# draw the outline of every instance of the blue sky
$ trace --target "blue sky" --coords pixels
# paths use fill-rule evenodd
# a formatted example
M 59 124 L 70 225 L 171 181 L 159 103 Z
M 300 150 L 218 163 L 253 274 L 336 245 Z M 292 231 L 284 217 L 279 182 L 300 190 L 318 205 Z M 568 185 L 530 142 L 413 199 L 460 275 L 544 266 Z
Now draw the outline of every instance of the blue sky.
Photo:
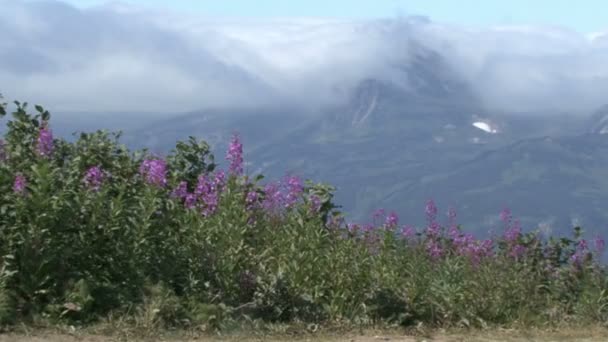
M 604 14 L 608 12 L 608 1 L 604 0 L 436 0 L 170 0 L 123 0 L 122 2 L 156 8 L 169 8 L 174 10 L 198 13 L 215 16 L 271 17 L 280 16 L 312 16 L 350 18 L 382 17 L 400 15 L 424 15 L 435 21 L 465 25 L 478 26 L 513 24 L 533 24 L 562 26 L 581 32 L 591 32 L 608 29 L 608 23 Z M 67 0 L 77 6 L 84 7 L 107 2 L 102 0 Z

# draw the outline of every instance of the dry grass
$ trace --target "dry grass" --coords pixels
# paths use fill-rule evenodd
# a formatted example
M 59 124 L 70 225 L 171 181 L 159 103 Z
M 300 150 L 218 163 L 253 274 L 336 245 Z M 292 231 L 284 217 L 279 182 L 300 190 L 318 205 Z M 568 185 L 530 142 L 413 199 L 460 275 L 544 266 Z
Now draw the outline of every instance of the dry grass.
M 379 331 L 371 330 L 362 332 L 342 333 L 333 332 L 327 333 L 296 335 L 275 334 L 265 335 L 255 335 L 243 333 L 237 333 L 225 336 L 218 336 L 188 332 L 164 332 L 161 336 L 150 332 L 122 330 L 113 331 L 101 330 L 97 332 L 93 330 L 79 331 L 67 329 L 61 330 L 40 330 L 30 331 L 25 328 L 10 333 L 0 334 L 0 342 L 96 342 L 127 341 L 165 341 L 169 342 L 186 341 L 211 341 L 215 342 L 252 341 L 265 341 L 276 342 L 283 341 L 378 342 L 384 341 L 395 342 L 399 341 L 410 342 L 435 341 L 439 342 L 456 341 L 470 342 L 493 341 L 517 342 L 530 341 L 555 341 L 559 342 L 574 341 L 588 342 L 595 341 L 607 341 L 608 329 L 600 327 L 579 327 L 577 328 L 565 328 L 551 331 L 547 330 L 500 330 L 502 329 L 464 331 L 462 330 L 425 332 L 421 331 L 409 336 L 402 332 L 385 330 Z

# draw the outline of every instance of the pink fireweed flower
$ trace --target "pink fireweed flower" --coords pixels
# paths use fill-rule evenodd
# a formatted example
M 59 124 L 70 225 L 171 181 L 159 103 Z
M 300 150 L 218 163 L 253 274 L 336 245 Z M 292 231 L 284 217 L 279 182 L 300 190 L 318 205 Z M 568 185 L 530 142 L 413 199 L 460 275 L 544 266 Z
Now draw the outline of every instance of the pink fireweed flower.
M 178 186 L 173 189 L 170 195 L 172 199 L 173 198 L 184 199 L 188 194 L 188 183 L 185 181 L 181 181 L 178 185 Z
M 519 238 L 521 234 L 521 228 L 520 224 L 518 220 L 517 220 L 513 222 L 513 224 L 509 227 L 508 225 L 503 237 L 508 243 L 515 243 Z
M 45 124 L 40 128 L 37 139 L 36 151 L 38 155 L 42 157 L 47 158 L 52 154 L 53 148 L 53 135 L 51 130 Z
M 20 173 L 18 173 L 15 177 L 13 185 L 13 192 L 17 194 L 24 194 L 26 190 L 27 185 L 27 181 L 25 177 Z
M 214 184 L 218 191 L 221 192 L 223 189 L 225 185 L 225 177 L 226 179 L 225 172 L 222 170 L 218 170 L 215 174 L 214 180 Z
M 359 225 L 354 223 L 348 223 L 347 225 L 347 229 L 350 233 L 355 235 L 358 234 L 361 229 Z
M 383 221 L 386 214 L 386 213 L 385 209 L 381 208 L 374 210 L 372 214 L 372 219 L 373 225 L 379 225 Z
M 209 192 L 213 191 L 214 187 L 214 186 L 210 179 L 209 180 L 209 176 L 205 174 L 200 174 L 202 175 L 199 175 L 197 184 L 194 191 L 195 194 L 200 197 L 203 196 Z
M 201 213 L 205 216 L 209 216 L 215 212 L 219 203 L 219 190 L 217 185 L 216 178 L 212 181 L 208 175 L 203 174 L 199 176 L 197 185 L 194 192 L 198 199 L 202 202 L 201 209 Z
M 407 240 L 408 240 L 415 236 L 416 235 L 416 231 L 415 227 L 408 225 L 406 225 L 402 227 L 401 232 L 401 236 Z
M 447 217 L 448 215 L 448 221 L 449 229 L 450 231 L 457 230 L 457 226 L 456 219 L 457 214 L 455 208 L 451 207 L 448 210 Z
M 486 239 L 481 242 L 481 248 L 484 254 L 484 256 L 488 257 L 492 257 L 494 254 L 494 241 L 491 239 Z
M 455 224 L 455 220 L 457 215 L 455 208 L 451 207 L 448 210 L 447 214 L 448 218 L 450 224 Z
M 427 217 L 427 221 L 430 223 L 435 221 L 437 217 L 437 211 L 438 211 L 437 207 L 432 199 L 429 199 L 426 204 L 425 208 L 425 212 Z
M 474 238 L 472 234 L 468 233 L 466 234 L 460 234 L 453 239 L 453 242 L 454 246 L 459 254 L 465 254 L 466 249 L 467 250 L 468 246 L 474 243 Z
M 518 244 L 516 244 L 510 248 L 509 256 L 515 259 L 519 259 L 527 252 L 527 248 L 525 246 Z
M 440 241 L 433 240 L 429 240 L 426 245 L 426 249 L 428 254 L 431 258 L 431 259 L 436 260 L 440 258 L 443 254 L 443 251 L 439 242 Z
M 512 214 L 509 208 L 505 208 L 501 211 L 500 215 L 500 219 L 505 225 L 509 225 L 512 219 Z
M 229 169 L 229 174 L 238 176 L 243 174 L 243 146 L 238 135 L 239 134 L 234 134 L 230 143 L 226 158 L 230 162 Z
M 184 206 L 188 209 L 193 209 L 196 205 L 197 198 L 195 194 L 191 193 L 188 193 L 185 197 L 184 202 Z
M 83 178 L 83 182 L 87 188 L 93 191 L 98 191 L 100 188 L 104 178 L 104 173 L 100 166 L 93 166 L 86 170 Z
M 249 225 L 253 225 L 257 223 L 256 216 L 255 218 L 254 212 L 259 206 L 259 201 L 260 197 L 258 192 L 254 189 L 249 191 L 248 191 L 245 197 L 245 206 L 246 210 L 250 212 L 250 214 L 247 221 Z
M 365 224 L 363 227 L 362 231 L 365 233 L 370 233 L 374 231 L 375 231 L 375 226 L 372 224 Z
M 384 216 L 386 212 L 385 209 L 381 208 L 380 209 L 376 209 L 373 213 L 373 219 L 374 223 L 378 220 L 379 220 Z
M 269 213 L 277 214 L 277 212 L 283 205 L 284 199 L 280 189 L 280 182 L 273 182 L 275 183 L 270 183 L 265 186 L 264 191 L 264 199 L 262 204 L 265 210 Z
M 595 253 L 599 255 L 603 254 L 603 253 L 605 249 L 605 240 L 601 237 L 598 235 L 597 237 L 596 235 L 592 241 L 594 248 Z
M 580 267 L 590 253 L 588 249 L 588 244 L 586 240 L 582 239 L 577 243 L 576 250 L 570 258 L 572 264 L 578 267 Z
M 460 255 L 467 256 L 474 267 L 478 266 L 483 258 L 487 257 L 491 257 L 493 254 L 493 241 L 488 239 L 489 240 L 480 241 L 473 239 L 472 236 L 469 238 L 467 238 L 465 244 L 459 247 L 458 251 Z
M 571 255 L 570 260 L 574 266 L 579 267 L 580 267 L 585 260 L 589 257 L 590 253 L 589 249 L 588 248 L 588 244 L 586 240 L 583 239 L 578 242 L 576 247 L 576 251 Z
M 454 242 L 460 237 L 461 233 L 456 225 L 451 225 L 448 230 L 448 237 Z
M 167 175 L 166 162 L 161 159 L 145 159 L 140 166 L 139 171 L 142 176 L 148 184 L 153 185 L 160 187 L 166 186 L 167 182 L 166 173 Z
M 385 222 L 385 226 L 390 229 L 397 227 L 399 219 L 397 214 L 395 212 L 391 212 L 386 218 Z
M 247 193 L 245 201 L 246 203 L 246 209 L 250 211 L 254 209 L 258 201 L 259 197 L 259 195 L 257 191 L 253 190 Z
M 217 209 L 219 202 L 218 194 L 216 192 L 212 192 L 202 197 L 202 201 L 204 205 L 201 212 L 205 216 L 209 216 L 213 214 L 214 214 Z
M 570 262 L 571 261 L 573 265 L 578 267 L 581 266 L 583 259 L 583 255 L 577 251 L 577 252 L 573 254 L 570 258 Z
M 586 240 L 585 239 L 581 239 L 578 243 L 577 246 L 577 250 L 585 251 L 588 250 L 588 244 Z
M 441 227 L 439 223 L 435 221 L 431 221 L 428 226 L 426 230 L 426 233 L 429 238 L 431 238 L 435 239 L 440 237 L 441 233 Z
M 285 207 L 290 208 L 294 206 L 298 200 L 304 189 L 302 184 L 300 178 L 296 176 L 289 176 L 286 181 L 286 188 L 287 194 L 285 197 Z

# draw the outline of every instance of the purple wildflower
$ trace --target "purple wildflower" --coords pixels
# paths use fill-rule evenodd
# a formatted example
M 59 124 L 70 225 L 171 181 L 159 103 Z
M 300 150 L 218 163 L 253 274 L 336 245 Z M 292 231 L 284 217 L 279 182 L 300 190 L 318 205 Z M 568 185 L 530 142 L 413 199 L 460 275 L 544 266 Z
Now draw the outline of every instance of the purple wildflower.
M 167 171 L 166 166 L 166 162 L 161 159 L 146 159 L 141 163 L 139 170 L 140 174 L 145 178 L 146 183 L 160 187 L 166 186 L 167 182 L 166 175 Z
M 366 233 L 370 233 L 374 231 L 375 230 L 375 226 L 372 224 L 365 224 L 363 227 L 363 232 Z
M 104 178 L 104 174 L 100 166 L 93 166 L 86 170 L 83 180 L 83 182 L 87 188 L 93 191 L 98 191 L 102 183 Z
M 173 198 L 185 199 L 188 194 L 188 183 L 185 181 L 181 181 L 176 188 L 172 191 L 170 196 Z
M 425 209 L 427 220 L 430 223 L 435 221 L 437 216 L 437 211 L 438 211 L 437 207 L 432 199 L 429 199 L 426 204 Z
M 582 239 L 578 242 L 577 246 L 577 250 L 584 251 L 588 250 L 588 244 L 586 240 L 585 239 Z
M 472 240 L 468 241 L 466 246 L 462 249 L 461 254 L 468 256 L 471 263 L 474 267 L 477 267 L 483 258 L 492 256 L 493 252 L 493 241 L 489 239 L 482 241 Z
M 219 202 L 218 194 L 216 192 L 212 192 L 205 195 L 202 199 L 204 206 L 202 210 L 202 214 L 205 216 L 209 216 L 213 214 L 217 209 Z
M 195 194 L 191 193 L 190 193 L 186 195 L 185 198 L 184 204 L 187 209 L 191 209 L 195 207 L 197 198 Z
M 234 134 L 230 143 L 226 158 L 230 162 L 229 169 L 230 174 L 238 176 L 243 173 L 243 146 L 238 135 L 239 134 Z
M 481 247 L 485 254 L 485 256 L 490 257 L 494 254 L 494 241 L 491 239 L 486 239 L 481 242 Z
M 220 170 L 216 172 L 215 173 L 214 183 L 218 191 L 221 192 L 225 185 L 225 172 L 222 170 Z
M 407 225 L 406 225 L 402 227 L 401 232 L 401 236 L 406 239 L 408 240 L 415 236 L 416 232 L 416 230 L 413 226 Z
M 474 243 L 474 238 L 472 234 L 468 233 L 466 234 L 460 234 L 455 238 L 453 240 L 454 245 L 456 248 L 459 254 L 466 254 L 466 251 L 469 246 Z
M 285 207 L 290 208 L 294 206 L 303 191 L 303 187 L 300 178 L 296 176 L 292 176 L 287 178 L 286 185 L 287 189 L 287 194 L 285 198 Z
M 450 225 L 450 227 L 448 231 L 448 235 L 451 240 L 454 241 L 455 241 L 460 237 L 461 233 L 456 225 Z
M 219 203 L 219 197 L 218 188 L 214 178 L 213 182 L 208 175 L 203 174 L 199 176 L 197 185 L 194 193 L 198 199 L 202 201 L 202 211 L 201 211 L 204 216 L 209 216 L 215 212 Z
M 387 214 L 386 213 L 385 209 L 381 208 L 374 210 L 372 214 L 372 221 L 374 225 L 379 224 L 377 223 L 382 222 L 383 217 Z
M 351 223 L 347 224 L 347 229 L 351 234 L 355 234 L 356 235 L 360 230 L 361 229 L 359 225 L 354 223 Z
M 436 260 L 440 258 L 443 254 L 443 250 L 441 248 L 439 241 L 433 240 L 429 240 L 427 243 L 426 248 L 429 255 L 433 260 Z
M 209 176 L 205 174 L 201 174 L 198 178 L 197 184 L 194 191 L 195 195 L 199 196 L 199 197 L 203 196 L 209 192 L 213 190 L 213 185 L 209 178 Z
M 577 267 L 581 265 L 583 260 L 583 255 L 577 251 L 570 257 L 570 261 L 571 261 L 573 265 L 577 266 Z
M 427 236 L 430 238 L 438 238 L 441 234 L 441 227 L 438 222 L 434 221 L 430 221 L 426 231 Z
M 571 261 L 575 266 L 580 267 L 583 262 L 585 259 L 590 253 L 588 249 L 588 244 L 586 240 L 582 239 L 577 243 L 576 250 L 572 255 L 570 258 Z
M 15 177 L 13 185 L 13 192 L 17 194 L 24 194 L 26 190 L 27 182 L 26 178 L 20 173 L 18 173 Z
M 512 219 L 512 214 L 509 208 L 505 208 L 501 211 L 500 216 L 500 218 L 502 222 L 506 225 L 509 225 Z
M 520 258 L 527 252 L 527 248 L 524 246 L 519 244 L 515 244 L 517 245 L 512 246 L 508 255 L 515 259 L 519 259 Z
M 274 182 L 275 183 L 270 183 L 265 186 L 264 190 L 265 196 L 262 204 L 265 210 L 269 213 L 275 213 L 281 208 L 284 201 L 283 195 L 280 190 L 280 183 Z
M 398 224 L 399 219 L 397 214 L 395 212 L 391 212 L 386 218 L 385 223 L 386 227 L 389 228 L 395 228 Z
M 36 151 L 39 156 L 47 158 L 52 154 L 53 148 L 53 135 L 51 130 L 45 124 L 40 128 L 37 140 Z
M 246 209 L 249 210 L 253 210 L 258 200 L 259 196 L 257 191 L 253 190 L 252 190 L 247 193 L 245 203 L 246 201 Z
M 603 253 L 605 249 L 605 240 L 601 237 L 598 234 L 593 240 L 594 251 L 599 255 L 603 254 Z
M 512 226 L 508 227 L 507 228 L 504 234 L 504 239 L 509 243 L 515 243 L 519 238 L 521 234 L 521 227 L 519 221 L 516 220 L 513 224 Z
M 449 230 L 451 231 L 457 228 L 456 218 L 457 214 L 455 208 L 451 207 L 450 207 L 447 214 L 448 216 L 448 220 Z

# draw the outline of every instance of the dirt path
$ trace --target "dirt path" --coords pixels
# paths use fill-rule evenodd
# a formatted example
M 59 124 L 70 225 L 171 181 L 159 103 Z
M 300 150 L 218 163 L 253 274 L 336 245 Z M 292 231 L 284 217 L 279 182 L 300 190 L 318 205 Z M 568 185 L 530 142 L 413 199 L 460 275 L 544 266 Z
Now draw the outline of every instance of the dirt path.
M 598 341 L 606 341 L 608 337 L 585 337 L 581 336 L 577 338 L 558 336 L 550 337 L 546 336 L 508 337 L 472 336 L 462 335 L 439 335 L 432 337 L 414 337 L 392 336 L 365 336 L 323 337 L 323 336 L 300 339 L 294 341 L 322 341 L 336 342 L 340 341 L 351 342 L 421 342 L 425 341 L 446 342 L 453 341 L 480 342 L 484 341 L 493 342 L 503 341 L 508 342 L 541 341 L 556 341 L 560 342 L 573 341 L 587 342 Z M 171 342 L 186 341 L 190 342 L 199 341 L 219 342 L 224 341 L 228 342 L 237 341 L 267 341 L 271 342 L 288 341 L 293 341 L 295 340 L 287 337 L 283 338 L 279 337 L 258 337 L 252 338 L 243 336 L 241 337 L 217 338 L 203 337 L 195 339 L 168 339 L 116 337 L 108 337 L 91 335 L 83 336 L 76 336 L 53 334 L 33 336 L 13 335 L 0 335 L 0 342 L 90 342 L 147 341 L 164 341 Z
M 18 333 L 0 334 L 0 342 L 90 342 L 155 341 L 175 342 L 182 341 L 193 342 L 198 341 L 221 342 L 248 341 L 267 341 L 271 342 L 290 341 L 368 342 L 421 342 L 425 341 L 446 342 L 452 341 L 475 342 L 495 342 L 502 341 L 506 342 L 545 341 L 567 342 L 574 341 L 586 342 L 599 341 L 608 341 L 608 329 L 598 328 L 591 329 L 563 330 L 554 332 L 538 331 L 479 331 L 468 333 L 438 333 L 427 336 L 405 336 L 393 333 L 381 334 L 372 334 L 359 335 L 355 334 L 333 335 L 319 335 L 303 336 L 295 338 L 290 336 L 266 336 L 258 337 L 243 335 L 220 337 L 207 336 L 193 337 L 181 337 L 177 336 L 165 337 L 136 337 L 123 334 L 115 336 L 106 336 L 82 333 L 77 333 L 35 332 L 30 334 Z

